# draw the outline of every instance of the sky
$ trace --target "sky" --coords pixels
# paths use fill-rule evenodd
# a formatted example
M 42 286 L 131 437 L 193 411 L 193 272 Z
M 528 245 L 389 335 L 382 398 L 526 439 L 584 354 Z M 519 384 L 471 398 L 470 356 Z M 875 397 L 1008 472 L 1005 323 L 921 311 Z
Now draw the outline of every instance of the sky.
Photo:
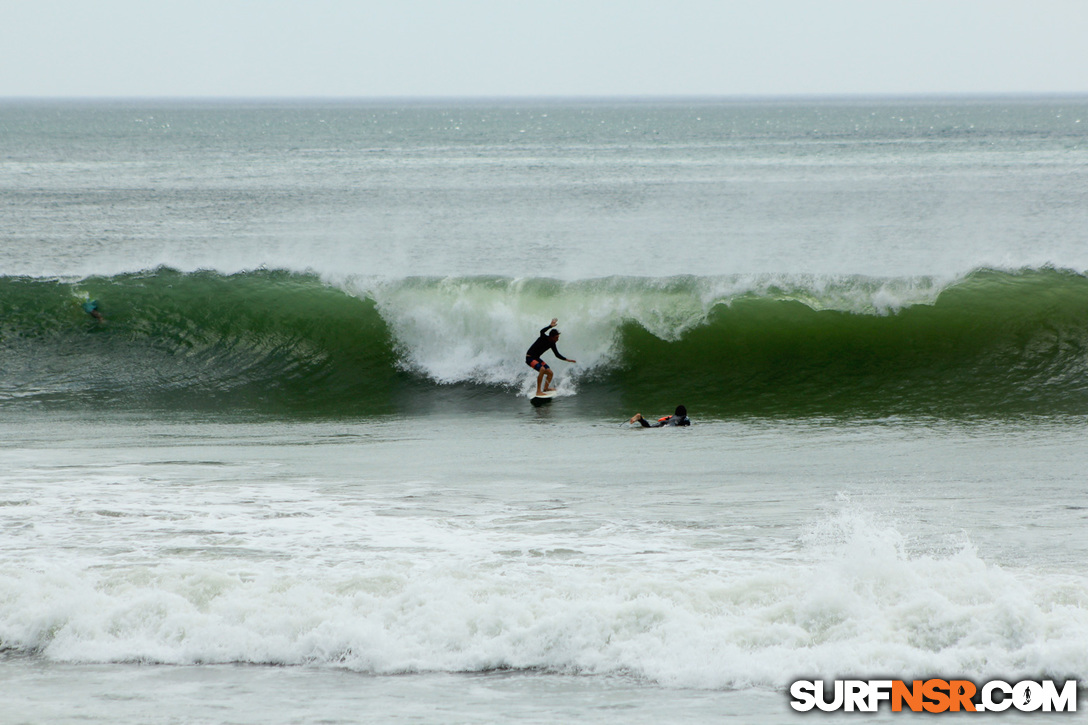
M 1088 0 L 328 0 L 0 0 L 0 97 L 283 97 L 770 96 L 1088 93 Z

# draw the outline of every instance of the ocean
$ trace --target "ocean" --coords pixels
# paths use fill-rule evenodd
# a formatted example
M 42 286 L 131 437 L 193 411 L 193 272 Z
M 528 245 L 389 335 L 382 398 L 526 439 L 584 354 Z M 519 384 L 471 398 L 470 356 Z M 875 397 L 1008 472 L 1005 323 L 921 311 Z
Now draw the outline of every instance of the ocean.
M 773 100 L 3 101 L 0 110 L 0 723 L 682 723 L 898 720 L 886 702 L 876 715 L 800 713 L 791 708 L 790 683 L 803 679 L 1078 680 L 1081 722 L 1088 703 L 1088 452 L 1088 98 L 777 99 Z M 525 350 L 553 317 L 560 330 L 556 399 L 533 406 Z M 664 417 L 685 404 L 693 426 L 647 431 L 628 419 Z M 1045 714 L 1008 711 L 1001 722 L 1037 722 Z

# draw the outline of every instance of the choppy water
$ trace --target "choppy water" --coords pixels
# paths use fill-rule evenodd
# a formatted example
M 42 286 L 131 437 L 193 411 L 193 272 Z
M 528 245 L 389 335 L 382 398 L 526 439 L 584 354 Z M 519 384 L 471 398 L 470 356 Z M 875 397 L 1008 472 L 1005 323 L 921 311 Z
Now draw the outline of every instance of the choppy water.
M 784 688 L 797 677 L 1088 677 L 1088 501 L 1083 493 L 1088 245 L 1087 102 L 1065 101 L 484 104 L 8 104 L 0 107 L 0 673 L 4 722 L 329 722 L 792 721 Z M 578 365 L 554 361 L 563 396 L 532 408 L 524 350 L 551 316 L 560 317 L 561 350 Z M 663 415 L 683 401 L 697 424 L 686 430 L 645 431 L 625 424 L 632 412 Z M 81 309 L 97 299 L 104 324 Z

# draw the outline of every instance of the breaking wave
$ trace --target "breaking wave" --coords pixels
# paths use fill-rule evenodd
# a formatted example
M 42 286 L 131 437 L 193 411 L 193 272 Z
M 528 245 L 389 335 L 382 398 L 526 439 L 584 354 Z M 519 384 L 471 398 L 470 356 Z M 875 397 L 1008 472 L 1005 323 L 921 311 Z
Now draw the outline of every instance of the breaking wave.
M 74 405 L 251 410 L 274 413 L 379 414 L 400 412 L 429 397 L 457 390 L 474 399 L 498 400 L 528 389 L 533 375 L 524 365 L 524 351 L 550 317 L 560 318 L 560 350 L 578 364 L 553 363 L 567 392 L 577 392 L 583 410 L 610 415 L 633 405 L 668 409 L 680 400 L 703 417 L 741 415 L 976 415 L 1088 413 L 1088 276 L 1054 268 L 1007 270 L 981 269 L 956 279 L 772 276 L 634 278 L 618 277 L 573 281 L 495 277 L 330 280 L 308 272 L 265 270 L 228 274 L 161 269 L 76 280 L 0 276 L 0 402 L 7 404 Z M 94 321 L 80 305 L 96 299 L 106 322 Z

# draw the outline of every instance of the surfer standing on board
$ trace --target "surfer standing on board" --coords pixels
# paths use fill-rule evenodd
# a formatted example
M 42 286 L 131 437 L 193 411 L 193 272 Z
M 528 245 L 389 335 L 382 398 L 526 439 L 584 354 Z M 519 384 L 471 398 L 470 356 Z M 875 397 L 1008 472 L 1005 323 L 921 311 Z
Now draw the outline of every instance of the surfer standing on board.
M 542 361 L 541 357 L 544 352 L 551 350 L 556 357 L 571 363 L 576 363 L 576 360 L 566 358 L 557 351 L 556 344 L 561 332 L 554 328 L 558 322 L 558 318 L 553 318 L 550 324 L 541 329 L 538 339 L 528 349 L 526 355 L 526 364 L 538 371 L 536 395 L 555 389 L 550 386 L 554 373 L 547 364 Z

